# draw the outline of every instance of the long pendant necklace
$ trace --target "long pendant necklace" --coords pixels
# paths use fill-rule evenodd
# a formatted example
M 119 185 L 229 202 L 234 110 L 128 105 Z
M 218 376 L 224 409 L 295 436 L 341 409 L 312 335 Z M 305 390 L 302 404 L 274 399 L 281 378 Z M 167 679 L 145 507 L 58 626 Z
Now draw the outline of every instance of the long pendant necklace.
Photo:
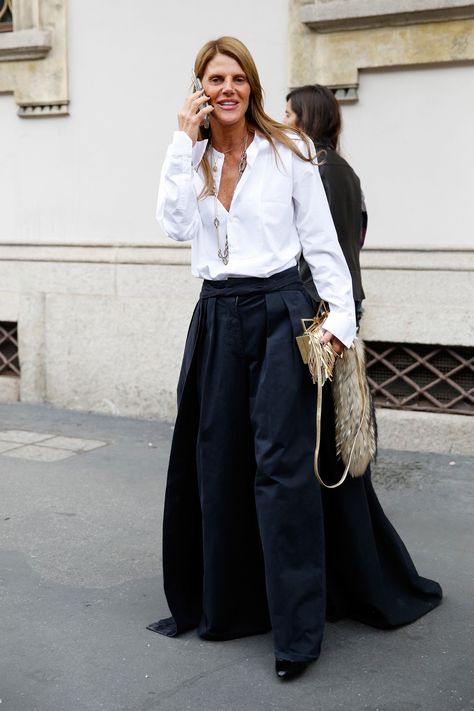
M 224 248 L 222 251 L 220 247 L 221 242 L 220 237 L 220 222 L 218 214 L 218 189 L 214 178 L 214 218 L 213 222 L 216 230 L 217 244 L 217 255 L 224 265 L 227 265 L 229 261 L 229 245 L 227 231 L 226 229 Z M 247 157 L 248 133 L 246 131 L 244 148 L 238 166 L 238 177 L 236 185 L 240 180 L 247 166 Z M 214 155 L 213 173 L 215 177 L 217 170 L 217 162 Z

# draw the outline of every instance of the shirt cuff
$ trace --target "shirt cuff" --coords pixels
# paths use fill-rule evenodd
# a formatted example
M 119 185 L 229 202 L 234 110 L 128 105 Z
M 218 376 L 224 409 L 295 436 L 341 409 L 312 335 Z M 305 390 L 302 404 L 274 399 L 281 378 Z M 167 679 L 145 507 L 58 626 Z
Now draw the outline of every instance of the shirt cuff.
M 182 131 L 175 131 L 173 135 L 173 139 L 168 149 L 168 154 L 169 158 L 183 158 L 187 161 L 191 159 L 191 163 L 194 168 L 198 167 L 202 159 L 207 147 L 208 141 L 207 139 L 198 141 L 193 145 L 192 140 L 186 132 Z
M 335 336 L 348 348 L 351 346 L 356 334 L 355 314 L 337 313 L 333 311 L 329 313 L 329 314 L 324 324 L 323 328 L 331 333 Z
M 173 140 L 170 146 L 170 150 L 173 156 L 187 156 L 191 157 L 193 145 L 191 139 L 186 132 L 182 131 L 175 131 L 173 134 Z

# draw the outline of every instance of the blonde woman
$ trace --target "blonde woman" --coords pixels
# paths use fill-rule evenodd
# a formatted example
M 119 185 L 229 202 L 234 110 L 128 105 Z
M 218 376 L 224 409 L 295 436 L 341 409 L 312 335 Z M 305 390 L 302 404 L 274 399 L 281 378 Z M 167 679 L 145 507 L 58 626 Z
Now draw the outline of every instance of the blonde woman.
M 325 563 L 320 489 L 313 475 L 315 393 L 308 370 L 302 363 L 294 338 L 301 333 L 300 318 L 312 316 L 312 306 L 298 274 L 297 260 L 303 252 L 320 295 L 331 305 L 325 336 L 337 353 L 350 346 L 356 332 L 350 273 L 341 251 L 317 167 L 313 162 L 314 147 L 300 132 L 273 121 L 264 113 L 259 75 L 247 48 L 239 40 L 226 36 L 206 44 L 197 55 L 194 68 L 204 87 L 186 99 L 163 167 L 156 216 L 169 238 L 192 243 L 192 274 L 205 280 L 190 326 L 178 389 L 178 411 L 170 458 L 164 515 L 163 542 L 164 587 L 172 616 L 149 627 L 170 637 L 195 627 L 204 639 L 220 640 L 272 631 L 278 678 L 287 681 L 301 674 L 319 656 L 325 620 Z

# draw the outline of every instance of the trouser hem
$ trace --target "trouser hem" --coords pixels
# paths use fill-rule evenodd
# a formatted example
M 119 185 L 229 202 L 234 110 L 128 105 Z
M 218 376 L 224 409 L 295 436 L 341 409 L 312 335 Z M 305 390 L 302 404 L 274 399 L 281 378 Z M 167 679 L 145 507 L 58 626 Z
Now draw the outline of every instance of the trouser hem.
M 320 654 L 319 652 L 313 655 L 306 655 L 294 653 L 282 652 L 275 650 L 275 658 L 281 660 L 287 661 L 306 662 L 310 663 L 315 661 L 319 658 Z

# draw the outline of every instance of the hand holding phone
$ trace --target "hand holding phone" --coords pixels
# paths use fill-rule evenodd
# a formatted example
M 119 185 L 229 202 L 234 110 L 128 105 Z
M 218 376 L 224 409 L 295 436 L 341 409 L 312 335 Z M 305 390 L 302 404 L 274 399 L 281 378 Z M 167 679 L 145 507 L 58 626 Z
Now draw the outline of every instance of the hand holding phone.
M 195 91 L 203 91 L 203 87 L 200 78 L 196 76 L 194 72 L 193 73 L 193 82 Z M 207 115 L 203 123 L 203 127 L 207 129 L 209 128 L 209 118 Z M 201 105 L 200 110 L 209 106 L 209 104 L 207 101 Z
M 193 75 L 194 91 L 186 97 L 183 107 L 178 113 L 178 126 L 180 131 L 184 131 L 191 139 L 194 145 L 199 138 L 199 129 L 202 127 L 209 128 L 209 115 L 215 108 L 208 103 L 208 99 L 203 90 L 202 84 L 198 78 Z

